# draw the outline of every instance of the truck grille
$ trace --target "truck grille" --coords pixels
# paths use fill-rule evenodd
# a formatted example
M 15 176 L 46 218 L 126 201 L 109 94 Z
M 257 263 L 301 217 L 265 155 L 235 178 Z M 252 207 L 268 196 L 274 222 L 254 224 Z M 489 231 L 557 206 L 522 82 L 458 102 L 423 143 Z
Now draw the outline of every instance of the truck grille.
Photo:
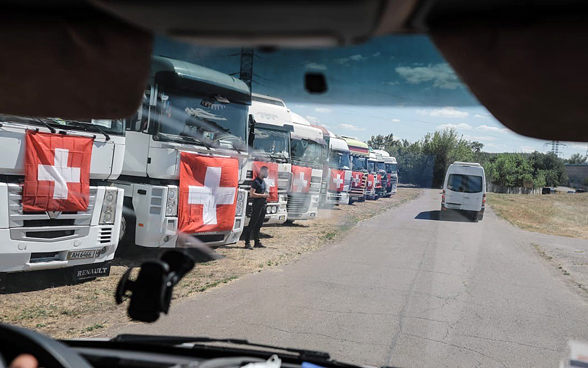
M 314 194 L 319 194 L 321 191 L 321 182 L 322 178 L 318 176 L 312 176 L 311 179 L 310 188 L 310 192 Z
M 59 219 L 51 219 L 46 212 L 30 213 L 31 212 L 24 213 L 22 207 L 21 201 L 22 197 L 22 187 L 17 184 L 8 184 L 9 206 L 9 210 L 10 228 L 22 227 L 59 226 L 88 226 L 91 224 L 92 214 L 96 200 L 97 187 L 90 187 L 90 194 L 88 207 L 86 211 L 72 212 L 64 212 L 60 214 Z M 65 224 L 61 222 L 68 220 Z
M 311 198 L 310 194 L 302 193 L 296 193 L 288 195 L 287 209 L 288 213 L 297 214 L 303 214 L 307 212 L 310 204 Z
M 290 188 L 290 181 L 291 173 L 287 172 L 278 172 L 278 192 L 282 194 L 284 194 L 288 192 Z

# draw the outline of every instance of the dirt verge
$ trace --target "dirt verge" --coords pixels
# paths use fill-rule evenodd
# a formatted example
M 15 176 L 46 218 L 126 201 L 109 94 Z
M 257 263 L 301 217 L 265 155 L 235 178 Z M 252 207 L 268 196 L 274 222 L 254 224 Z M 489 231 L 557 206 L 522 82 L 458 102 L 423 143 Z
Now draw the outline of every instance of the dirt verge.
M 321 210 L 316 221 L 296 222 L 289 226 L 269 226 L 262 228 L 262 240 L 267 249 L 245 250 L 242 242 L 215 250 L 224 257 L 215 261 L 199 264 L 181 282 L 174 291 L 174 299 L 181 299 L 233 281 L 241 276 L 291 262 L 303 254 L 317 249 L 337 239 L 359 222 L 372 217 L 415 198 L 421 193 L 421 189 L 407 188 L 400 188 L 394 197 L 337 207 L 331 210 Z M 22 291 L 0 295 L 0 322 L 17 325 L 34 329 L 57 338 L 89 337 L 99 335 L 109 326 L 124 324 L 129 322 L 124 305 L 116 306 L 113 297 L 118 280 L 129 265 L 138 264 L 138 259 L 115 260 L 111 272 L 111 276 L 76 285 L 67 285 L 47 287 L 25 286 Z M 28 273 L 22 276 L 30 283 L 36 278 L 45 278 L 47 274 Z M 153 252 L 147 256 L 156 256 Z

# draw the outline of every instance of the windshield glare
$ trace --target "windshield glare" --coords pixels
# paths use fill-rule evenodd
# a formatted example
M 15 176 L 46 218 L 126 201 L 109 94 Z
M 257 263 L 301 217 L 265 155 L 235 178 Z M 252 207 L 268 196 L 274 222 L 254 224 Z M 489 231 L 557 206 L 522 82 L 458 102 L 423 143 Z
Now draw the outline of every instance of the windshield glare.
M 304 164 L 311 164 L 317 166 L 322 165 L 321 160 L 322 156 L 322 152 L 323 146 L 313 141 L 308 140 L 304 139 L 291 139 L 291 152 L 293 163 Z
M 329 160 L 329 167 L 338 169 L 347 170 L 351 168 L 350 157 L 349 152 L 338 151 L 336 150 L 331 150 Z
M 159 109 L 158 122 L 158 132 L 170 135 L 203 138 L 231 148 L 231 142 L 238 141 L 241 147 L 246 140 L 247 122 L 247 106 L 237 103 L 222 103 L 215 101 L 214 97 L 198 94 L 161 93 L 158 100 Z
M 40 120 L 56 128 L 62 127 L 65 128 L 75 130 L 87 131 L 100 134 L 98 130 L 91 127 L 85 127 L 85 125 L 92 125 L 109 134 L 122 135 L 125 131 L 125 123 L 124 119 L 118 119 L 114 120 L 104 119 L 80 120 L 68 120 L 54 117 L 48 118 L 35 118 L 0 114 L 0 122 L 11 122 L 38 126 Z
M 253 142 L 253 147 L 255 151 L 278 156 L 282 158 L 289 158 L 289 133 L 275 130 L 255 127 L 255 138 Z

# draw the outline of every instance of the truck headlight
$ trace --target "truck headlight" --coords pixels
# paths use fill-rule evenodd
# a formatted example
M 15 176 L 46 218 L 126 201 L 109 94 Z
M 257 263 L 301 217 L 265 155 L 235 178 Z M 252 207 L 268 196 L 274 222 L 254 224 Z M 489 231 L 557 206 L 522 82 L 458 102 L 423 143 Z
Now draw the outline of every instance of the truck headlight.
M 272 207 L 271 206 L 267 206 L 266 209 L 266 214 L 270 214 L 271 212 Z
M 271 210 L 271 213 L 274 214 L 277 212 L 277 206 L 273 206 Z
M 178 187 L 174 186 L 168 186 L 167 197 L 166 203 L 165 216 L 172 217 L 173 217 L 177 216 L 177 212 L 178 192 Z
M 104 196 L 100 215 L 99 224 L 101 225 L 110 224 L 114 224 L 116 214 L 116 210 L 118 193 L 118 188 L 106 188 Z
M 246 196 L 246 192 L 238 189 L 237 194 L 236 214 L 236 216 L 241 216 L 243 213 L 244 205 Z

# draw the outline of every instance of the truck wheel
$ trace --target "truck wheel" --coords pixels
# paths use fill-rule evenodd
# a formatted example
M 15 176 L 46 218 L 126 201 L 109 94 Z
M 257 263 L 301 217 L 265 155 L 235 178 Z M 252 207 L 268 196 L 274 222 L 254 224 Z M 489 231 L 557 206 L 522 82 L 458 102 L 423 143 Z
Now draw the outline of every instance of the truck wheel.
M 363 196 L 359 198 L 358 201 L 359 202 L 365 202 L 366 200 L 366 196 Z
M 350 196 L 348 203 L 348 205 L 352 205 L 354 202 L 354 201 Z
M 293 224 L 295 220 L 287 220 L 286 219 L 285 224 L 289 226 Z
M 115 256 L 124 256 L 135 244 L 135 234 L 136 218 L 133 211 L 131 202 L 125 199 L 123 207 L 123 214 L 121 220 L 121 232 L 119 237 L 119 241 L 116 252 L 115 251 Z

